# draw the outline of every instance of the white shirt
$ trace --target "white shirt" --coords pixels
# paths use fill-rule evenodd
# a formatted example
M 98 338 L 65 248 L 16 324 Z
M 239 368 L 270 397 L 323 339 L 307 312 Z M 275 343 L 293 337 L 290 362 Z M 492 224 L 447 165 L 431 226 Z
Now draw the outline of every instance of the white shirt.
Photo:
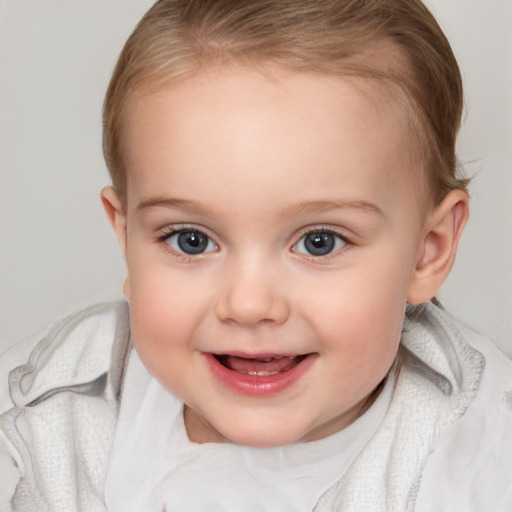
M 323 493 L 337 481 L 348 468 L 381 423 L 390 402 L 393 378 L 389 378 L 378 398 L 365 414 L 345 429 L 322 440 L 273 448 L 255 448 L 226 443 L 213 443 L 197 444 L 188 440 L 183 419 L 183 403 L 163 388 L 146 370 L 135 351 L 133 351 L 128 365 L 121 408 L 106 485 L 106 503 L 110 512 L 179 511 L 217 511 L 250 512 L 275 510 L 284 511 L 311 511 Z

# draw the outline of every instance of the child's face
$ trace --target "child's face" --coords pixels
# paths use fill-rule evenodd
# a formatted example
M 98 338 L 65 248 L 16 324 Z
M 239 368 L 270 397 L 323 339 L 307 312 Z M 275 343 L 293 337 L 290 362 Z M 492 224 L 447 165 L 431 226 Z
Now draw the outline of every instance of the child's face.
M 389 370 L 397 351 L 409 286 L 422 252 L 422 219 L 418 190 L 418 176 L 407 155 L 405 114 L 383 96 L 380 104 L 370 101 L 345 79 L 309 74 L 293 74 L 276 71 L 273 78 L 248 70 L 215 69 L 154 94 L 135 98 L 128 111 L 123 140 L 128 174 L 126 221 L 127 294 L 130 300 L 133 337 L 139 355 L 152 374 L 225 438 L 244 445 L 269 446 L 322 438 L 344 428 L 359 416 L 370 395 Z M 189 435 L 197 437 L 190 422 Z

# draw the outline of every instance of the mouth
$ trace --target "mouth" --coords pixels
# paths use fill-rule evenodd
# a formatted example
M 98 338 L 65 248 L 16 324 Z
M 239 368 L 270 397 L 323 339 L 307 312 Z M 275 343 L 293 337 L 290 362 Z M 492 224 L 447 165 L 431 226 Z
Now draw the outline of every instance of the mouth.
M 207 360 L 211 374 L 223 385 L 240 394 L 252 396 L 267 396 L 276 394 L 286 389 L 302 377 L 311 367 L 319 355 L 312 353 L 294 355 L 274 354 L 259 354 L 255 355 L 239 354 L 224 354 L 202 353 Z
M 215 359 L 223 366 L 229 370 L 248 375 L 255 376 L 271 376 L 281 374 L 292 369 L 302 362 L 309 354 L 288 356 L 282 355 L 251 357 L 243 357 L 225 354 L 214 355 Z

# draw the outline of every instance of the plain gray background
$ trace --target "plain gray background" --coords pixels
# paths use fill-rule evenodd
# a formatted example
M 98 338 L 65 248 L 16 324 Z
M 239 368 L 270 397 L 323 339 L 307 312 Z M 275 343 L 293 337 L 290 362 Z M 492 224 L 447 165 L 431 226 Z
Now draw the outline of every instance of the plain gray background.
M 152 2 L 148 0 L 5 0 L 0 3 L 0 166 L 0 353 L 24 338 L 34 336 L 58 318 L 95 302 L 120 297 L 124 268 L 121 254 L 103 216 L 98 191 L 109 182 L 101 154 L 101 106 L 104 92 L 117 55 L 135 23 Z M 469 175 L 476 175 L 472 185 L 472 215 L 454 269 L 440 295 L 450 311 L 467 324 L 488 335 L 511 356 L 512 352 L 512 58 L 512 2 L 508 0 L 429 0 L 432 8 L 452 43 L 465 79 L 467 112 L 460 140 L 460 155 Z

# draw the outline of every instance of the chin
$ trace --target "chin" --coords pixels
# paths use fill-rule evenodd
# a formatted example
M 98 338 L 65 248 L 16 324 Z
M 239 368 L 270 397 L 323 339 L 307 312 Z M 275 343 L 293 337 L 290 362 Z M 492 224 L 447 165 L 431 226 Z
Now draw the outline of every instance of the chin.
M 258 430 L 239 428 L 234 432 L 226 432 L 222 434 L 232 442 L 241 445 L 257 448 L 270 448 L 288 445 L 302 440 L 305 436 L 305 434 L 297 434 L 290 430 L 289 426 L 285 426 L 282 431 L 277 431 L 270 426 L 267 428 L 261 428 Z

